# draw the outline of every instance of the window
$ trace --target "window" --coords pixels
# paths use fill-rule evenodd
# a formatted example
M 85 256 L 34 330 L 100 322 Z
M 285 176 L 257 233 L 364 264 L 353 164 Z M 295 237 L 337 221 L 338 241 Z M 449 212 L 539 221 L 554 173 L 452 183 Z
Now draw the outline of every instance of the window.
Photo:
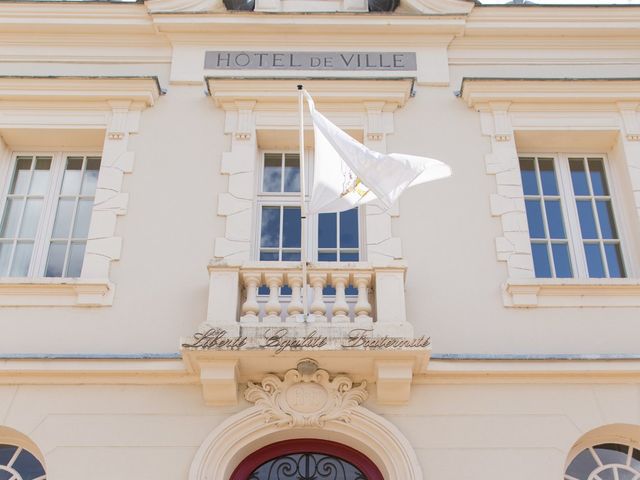
M 9 182 L 3 200 L 0 230 L 0 276 L 23 277 L 80 277 L 101 160 L 100 156 L 94 155 L 52 153 L 14 154 Z
M 41 463 L 32 453 L 21 447 L 13 445 L 4 444 L 0 444 L 0 480 L 46 480 L 45 471 Z
M 640 451 L 630 446 L 613 443 L 606 443 L 587 448 L 581 451 L 571 462 L 567 468 L 564 477 L 565 480 L 589 480 L 594 479 L 609 480 L 634 480 L 640 476 Z
M 621 240 L 615 217 L 614 199 L 611 194 L 606 156 L 601 155 L 522 155 L 519 160 L 535 274 L 539 278 L 617 278 L 626 277 Z
M 298 153 L 277 153 L 269 152 L 262 155 L 260 186 L 258 197 L 259 226 L 258 257 L 260 261 L 300 261 L 301 254 L 300 173 L 300 159 Z M 310 245 L 316 252 L 315 256 L 310 256 L 313 260 L 351 262 L 360 260 L 360 244 L 359 209 L 355 209 L 338 213 L 324 213 L 309 219 Z

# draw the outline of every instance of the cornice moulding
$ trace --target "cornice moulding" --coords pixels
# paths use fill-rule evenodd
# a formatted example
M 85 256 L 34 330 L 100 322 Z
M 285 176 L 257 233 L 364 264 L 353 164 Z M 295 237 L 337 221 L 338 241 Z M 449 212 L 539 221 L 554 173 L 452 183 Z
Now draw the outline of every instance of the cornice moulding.
M 626 101 L 638 101 L 640 97 L 640 78 L 636 79 L 556 79 L 464 78 L 462 84 L 460 95 L 469 107 L 474 107 L 491 102 L 550 103 L 606 103 L 613 104 Z
M 98 307 L 112 305 L 115 286 L 107 280 L 43 278 L 33 279 L 20 279 L 8 277 L 0 279 L 0 306 L 28 307 L 41 306 L 55 307 L 62 306 Z
M 0 100 L 12 102 L 36 102 L 61 101 L 68 102 L 72 101 L 93 102 L 125 101 L 144 104 L 146 106 L 152 106 L 162 93 L 159 84 L 157 77 L 25 77 L 5 76 L 0 78 Z

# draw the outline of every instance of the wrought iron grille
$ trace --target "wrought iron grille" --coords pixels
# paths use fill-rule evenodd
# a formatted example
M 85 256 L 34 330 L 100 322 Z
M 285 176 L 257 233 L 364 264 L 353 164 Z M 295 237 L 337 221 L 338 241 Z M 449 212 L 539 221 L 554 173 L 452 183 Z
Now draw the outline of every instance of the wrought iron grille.
M 364 474 L 356 467 L 343 459 L 333 456 L 315 453 L 298 453 L 278 457 L 263 464 L 253 471 L 248 480 L 367 480 Z

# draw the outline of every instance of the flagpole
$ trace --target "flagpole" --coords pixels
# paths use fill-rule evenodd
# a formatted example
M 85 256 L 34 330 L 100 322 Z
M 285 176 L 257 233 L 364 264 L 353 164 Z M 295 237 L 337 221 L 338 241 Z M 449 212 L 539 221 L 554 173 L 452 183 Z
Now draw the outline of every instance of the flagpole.
M 297 85 L 299 100 L 299 147 L 300 183 L 301 205 L 301 253 L 302 275 L 302 285 L 303 321 L 307 321 L 308 317 L 307 290 L 307 248 L 306 244 L 307 228 L 307 218 L 305 192 L 305 172 L 304 149 L 304 108 L 303 85 Z

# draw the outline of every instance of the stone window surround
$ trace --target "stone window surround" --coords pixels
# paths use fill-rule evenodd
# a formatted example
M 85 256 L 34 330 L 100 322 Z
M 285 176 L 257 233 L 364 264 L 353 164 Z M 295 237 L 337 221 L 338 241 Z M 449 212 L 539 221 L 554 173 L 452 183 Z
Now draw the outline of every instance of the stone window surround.
M 26 133 L 53 129 L 71 140 L 76 132 L 91 130 L 104 132 L 104 141 L 101 153 L 102 159 L 82 271 L 80 278 L 0 277 L 0 306 L 107 306 L 112 304 L 115 286 L 109 279 L 110 262 L 120 259 L 122 239 L 115 236 L 117 216 L 127 214 L 128 194 L 122 191 L 123 175 L 132 172 L 135 154 L 129 150 L 129 136 L 138 132 L 141 110 L 154 104 L 161 92 L 157 78 L 153 77 L 0 77 L 0 97 L 3 101 L 0 110 L 0 138 L 6 129 Z M 0 179 L 6 181 L 13 145 L 6 145 L 3 140 L 0 144 Z
M 482 133 L 490 138 L 492 151 L 485 156 L 487 174 L 496 176 L 497 191 L 490 198 L 491 214 L 501 220 L 503 234 L 496 238 L 497 260 L 506 262 L 508 277 L 502 289 L 504 306 L 511 307 L 640 307 L 640 278 L 638 278 L 637 259 L 627 266 L 629 278 L 619 279 L 543 279 L 535 278 L 518 159 L 516 136 L 523 132 L 546 132 L 556 136 L 579 132 L 610 132 L 618 137 L 622 163 L 618 168 L 626 168 L 633 192 L 636 215 L 630 214 L 619 219 L 619 223 L 631 233 L 627 238 L 638 237 L 628 225 L 623 225 L 625 219 L 640 220 L 640 81 L 619 79 L 552 79 L 464 78 L 460 95 L 467 104 L 479 112 Z
M 225 236 L 215 239 L 214 261 L 238 265 L 251 261 L 255 216 L 253 212 L 256 196 L 255 187 L 260 151 L 257 137 L 260 130 L 288 130 L 295 132 L 298 127 L 297 80 L 237 79 L 207 78 L 208 89 L 216 105 L 226 111 L 225 132 L 231 135 L 231 150 L 222 154 L 221 173 L 229 176 L 228 191 L 218 195 L 218 215 L 226 217 Z M 341 128 L 364 131 L 364 144 L 378 151 L 386 152 L 386 135 L 393 132 L 393 112 L 409 99 L 413 79 L 381 80 L 305 80 L 305 86 L 318 102 L 322 110 Z M 364 236 L 366 242 L 364 255 L 371 264 L 384 265 L 403 257 L 400 240 L 391 233 L 391 220 L 400 214 L 397 206 L 387 212 L 373 203 L 367 206 Z M 308 117 L 305 122 L 308 129 L 311 124 Z

